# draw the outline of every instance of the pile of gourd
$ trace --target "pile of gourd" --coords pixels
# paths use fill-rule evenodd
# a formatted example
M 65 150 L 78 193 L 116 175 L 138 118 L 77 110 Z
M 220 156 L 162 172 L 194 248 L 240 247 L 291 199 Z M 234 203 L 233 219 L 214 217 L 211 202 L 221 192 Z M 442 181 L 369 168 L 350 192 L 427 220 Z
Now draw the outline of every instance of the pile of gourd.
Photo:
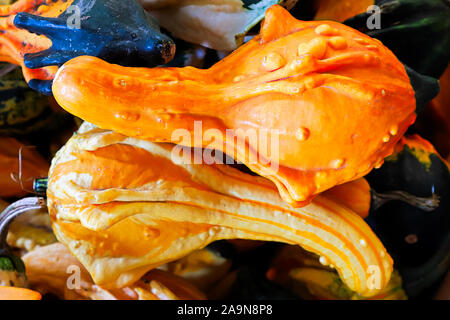
M 450 86 L 450 3 L 443 1 L 391 0 L 227 1 L 110 0 L 3 0 L 0 6 L 0 199 L 0 293 L 0 299 L 213 299 L 411 299 L 440 297 L 439 289 L 449 269 L 450 233 L 450 102 L 448 90 Z M 265 137 L 277 152 L 267 152 L 260 143 Z

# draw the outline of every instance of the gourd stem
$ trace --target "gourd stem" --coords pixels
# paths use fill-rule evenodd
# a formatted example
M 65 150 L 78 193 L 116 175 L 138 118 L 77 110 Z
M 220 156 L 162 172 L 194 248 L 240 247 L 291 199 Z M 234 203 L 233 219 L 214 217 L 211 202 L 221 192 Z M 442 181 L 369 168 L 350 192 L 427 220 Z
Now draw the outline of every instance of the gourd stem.
M 36 194 L 44 196 L 46 195 L 46 193 L 48 185 L 48 177 L 44 177 L 46 178 L 39 178 L 34 180 L 33 185 L 33 189 Z
M 45 208 L 46 202 L 44 198 L 40 197 L 29 197 L 17 201 L 8 206 L 0 215 L 0 248 L 4 249 L 8 248 L 6 240 L 10 223 L 18 216 L 23 213 L 32 210 L 38 209 Z
M 403 191 L 393 191 L 385 193 L 378 193 L 372 189 L 371 194 L 372 201 L 371 202 L 371 211 L 374 211 L 378 209 L 387 202 L 395 200 L 401 201 L 409 204 L 422 210 L 430 212 L 434 210 L 439 207 L 439 196 L 434 193 L 429 197 L 419 197 L 415 196 Z

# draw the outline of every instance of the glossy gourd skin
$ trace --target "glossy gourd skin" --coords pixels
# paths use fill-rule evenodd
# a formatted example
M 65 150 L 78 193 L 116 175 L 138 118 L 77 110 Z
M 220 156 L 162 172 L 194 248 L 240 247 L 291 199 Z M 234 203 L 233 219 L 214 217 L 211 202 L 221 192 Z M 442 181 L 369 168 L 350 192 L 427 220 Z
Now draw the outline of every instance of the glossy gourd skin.
M 216 240 L 236 238 L 294 243 L 326 257 L 330 264 L 334 265 L 345 283 L 359 293 L 368 296 L 376 293 L 388 282 L 392 269 L 392 260 L 360 216 L 340 204 L 320 195 L 309 205 L 299 209 L 294 208 L 282 201 L 275 186 L 267 179 L 242 173 L 226 165 L 204 165 L 183 164 L 171 157 L 174 145 L 154 143 L 124 136 L 114 132 L 103 130 L 84 124 L 80 129 L 58 153 L 52 162 L 47 191 L 49 212 L 53 221 L 53 228 L 58 240 L 66 245 L 88 270 L 97 284 L 107 287 L 122 287 L 136 280 L 149 270 L 170 261 L 175 260 Z M 373 271 L 369 266 L 377 266 L 380 288 L 372 286 L 369 280 Z
M 144 11 L 140 4 L 134 0 L 129 1 L 107 0 L 81 0 L 59 1 L 41 0 L 37 1 L 21 0 L 13 5 L 0 7 L 0 12 L 4 16 L 0 20 L 0 28 L 3 32 L 0 36 L 0 57 L 5 61 L 21 65 L 24 70 L 24 75 L 30 86 L 45 94 L 51 94 L 51 81 L 57 68 L 48 66 L 58 66 L 79 55 L 85 55 L 98 56 L 108 61 L 125 65 L 140 66 L 153 66 L 167 62 L 173 57 L 175 46 L 171 39 L 160 33 L 159 28 L 156 24 Z M 78 27 L 76 24 L 76 14 L 75 7 L 79 8 L 80 18 Z
M 370 173 L 367 178 L 373 188 L 378 192 L 385 192 L 393 190 L 402 190 L 419 197 L 428 197 L 434 193 L 439 197 L 439 207 L 430 212 L 424 211 L 402 202 L 391 202 L 386 204 L 370 214 L 367 220 L 392 255 L 404 281 L 404 288 L 409 296 L 415 297 L 438 282 L 448 269 L 449 262 L 450 242 L 450 173 L 448 163 L 438 155 L 433 146 L 427 141 L 417 135 L 403 137 L 396 147 L 393 155 L 387 159 L 381 168 Z
M 293 205 L 303 205 L 315 195 L 335 185 L 359 178 L 381 163 L 410 124 L 414 122 L 415 97 L 403 66 L 380 42 L 335 22 L 305 22 L 294 19 L 285 9 L 276 5 L 267 10 L 261 34 L 209 69 L 201 70 L 190 67 L 182 68 L 126 68 L 109 64 L 95 57 L 78 57 L 65 64 L 59 71 L 52 88 L 55 98 L 62 107 L 71 113 L 102 128 L 110 129 L 128 136 L 157 141 L 169 141 L 195 147 L 206 147 L 222 151 L 246 164 L 251 170 L 270 179 L 276 184 L 283 199 Z M 261 141 L 266 136 L 269 144 L 279 138 L 278 153 L 264 150 L 252 141 Z M 210 128 L 215 136 L 194 138 L 195 121 L 201 121 L 203 133 Z M 187 140 L 173 134 L 179 128 L 191 135 Z M 239 143 L 234 143 L 230 133 L 238 137 Z M 256 139 L 247 139 L 253 131 Z

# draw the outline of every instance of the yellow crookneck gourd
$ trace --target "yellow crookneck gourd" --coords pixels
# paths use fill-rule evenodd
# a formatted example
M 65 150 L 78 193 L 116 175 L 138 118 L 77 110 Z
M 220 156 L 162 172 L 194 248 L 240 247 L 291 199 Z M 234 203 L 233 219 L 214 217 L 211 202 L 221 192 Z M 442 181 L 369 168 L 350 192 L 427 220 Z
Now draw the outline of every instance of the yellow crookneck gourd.
M 109 129 L 127 136 L 159 142 L 172 142 L 184 145 L 219 150 L 244 163 L 253 171 L 275 183 L 283 199 L 294 206 L 304 206 L 317 194 L 336 185 L 362 177 L 375 167 L 380 166 L 386 156 L 392 153 L 393 147 L 415 119 L 415 101 L 414 92 L 404 68 L 391 51 L 378 41 L 339 23 L 330 21 L 317 21 L 307 22 L 296 20 L 282 7 L 275 5 L 268 9 L 259 35 L 207 70 L 192 68 L 129 68 L 109 64 L 97 58 L 85 56 L 72 59 L 60 68 L 54 81 L 52 90 L 58 103 L 69 112 L 104 129 Z
M 95 282 L 103 287 L 122 287 L 134 282 L 149 270 L 179 258 L 216 240 L 223 239 L 241 239 L 277 241 L 298 245 L 323 257 L 321 262 L 334 266 L 347 286 L 362 295 L 369 296 L 375 294 L 388 283 L 392 270 L 392 260 L 379 240 L 360 216 L 341 204 L 322 195 L 317 196 L 310 204 L 301 208 L 295 208 L 285 203 L 280 197 L 275 184 L 264 178 L 250 175 L 226 165 L 185 163 L 172 144 L 157 144 L 144 140 L 124 136 L 118 133 L 97 128 L 86 123 L 80 129 L 56 155 L 51 166 L 47 193 L 49 210 L 53 224 L 53 228 L 58 240 L 65 244 L 87 269 Z M 192 152 L 187 148 L 182 152 Z

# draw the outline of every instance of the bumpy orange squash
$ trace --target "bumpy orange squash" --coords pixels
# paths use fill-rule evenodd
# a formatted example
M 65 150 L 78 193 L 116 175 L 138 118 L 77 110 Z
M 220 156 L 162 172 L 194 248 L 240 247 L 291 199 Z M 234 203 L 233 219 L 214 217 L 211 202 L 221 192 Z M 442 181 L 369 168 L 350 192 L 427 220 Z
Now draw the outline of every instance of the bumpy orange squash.
M 33 148 L 27 147 L 12 137 L 0 136 L 0 197 L 10 197 L 24 195 L 27 191 L 32 193 L 33 187 L 33 179 L 47 176 L 49 165 Z
M 247 165 L 250 169 L 274 182 L 284 200 L 294 205 L 303 205 L 315 195 L 335 185 L 359 178 L 381 164 L 410 124 L 415 120 L 415 102 L 414 93 L 404 68 L 392 53 L 378 41 L 336 22 L 307 22 L 295 20 L 283 7 L 276 5 L 268 9 L 261 30 L 261 34 L 209 69 L 203 70 L 190 67 L 180 68 L 127 68 L 109 64 L 97 58 L 84 56 L 68 61 L 57 73 L 52 89 L 57 102 L 69 112 L 102 128 L 110 129 L 128 136 L 161 142 L 168 141 L 188 146 L 205 147 L 222 151 Z
M 343 280 L 349 287 L 363 295 L 370 296 L 382 289 L 388 283 L 392 269 L 392 261 L 381 243 L 359 215 L 335 201 L 321 195 L 317 196 L 310 204 L 301 208 L 294 208 L 282 201 L 275 186 L 268 179 L 243 173 L 227 165 L 184 164 L 178 156 L 173 156 L 174 144 L 157 144 L 144 140 L 124 136 L 115 132 L 100 129 L 84 124 L 80 129 L 57 154 L 52 162 L 47 191 L 49 212 L 53 222 L 53 228 L 58 240 L 65 244 L 87 269 L 97 284 L 106 287 L 122 287 L 135 281 L 152 268 L 177 259 L 216 240 L 236 238 L 254 240 L 276 241 L 299 245 L 322 256 L 321 261 L 334 266 Z

